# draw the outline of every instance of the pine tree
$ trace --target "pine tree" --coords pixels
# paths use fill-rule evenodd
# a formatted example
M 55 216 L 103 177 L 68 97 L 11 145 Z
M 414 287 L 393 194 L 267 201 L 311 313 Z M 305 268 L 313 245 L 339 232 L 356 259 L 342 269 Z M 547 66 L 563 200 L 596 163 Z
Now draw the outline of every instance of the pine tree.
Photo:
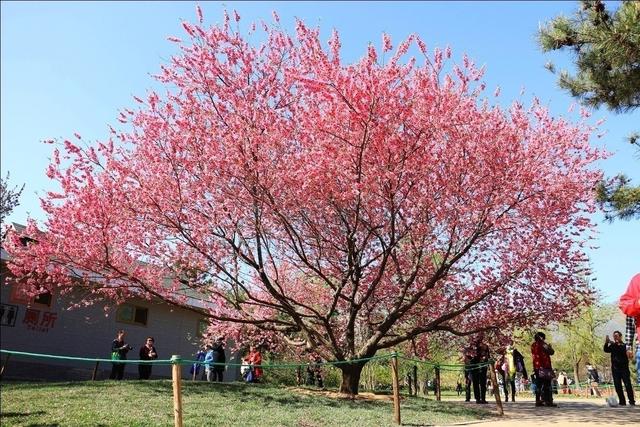
M 541 28 L 539 34 L 539 44 L 545 52 L 570 48 L 575 57 L 576 74 L 572 75 L 566 70 L 560 70 L 558 84 L 585 105 L 596 108 L 604 106 L 618 113 L 633 111 L 640 106 L 640 2 L 632 1 L 623 1 L 619 8 L 613 12 L 608 11 L 601 0 L 583 0 L 581 9 L 577 11 L 574 19 L 563 16 L 556 17 Z M 611 179 L 600 183 L 597 189 L 598 198 L 607 219 L 640 217 L 640 187 L 630 186 L 630 181 L 625 175 L 619 175 Z M 640 147 L 637 134 L 628 137 L 631 143 Z M 555 66 L 549 62 L 546 67 L 555 73 Z

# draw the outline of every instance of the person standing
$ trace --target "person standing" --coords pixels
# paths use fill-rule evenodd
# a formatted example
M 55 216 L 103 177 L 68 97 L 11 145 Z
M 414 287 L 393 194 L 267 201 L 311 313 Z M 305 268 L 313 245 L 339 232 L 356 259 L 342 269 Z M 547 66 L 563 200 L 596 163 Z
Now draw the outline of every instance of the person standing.
M 190 373 L 192 376 L 192 380 L 196 380 L 197 377 L 200 372 L 204 359 L 206 355 L 206 346 L 204 346 L 200 349 L 199 349 L 195 356 L 196 363 L 193 364 L 190 369 Z M 202 380 L 206 379 L 205 371 L 203 368 Z
M 481 335 L 477 338 L 476 345 L 476 351 L 478 363 L 483 364 L 478 370 L 479 399 L 480 400 L 476 402 L 482 404 L 487 404 L 486 398 L 487 384 L 487 373 L 488 367 L 486 364 L 490 358 L 490 350 L 487 344 L 483 343 L 483 335 Z M 493 366 L 490 367 L 493 369 Z
M 637 340 L 640 341 L 640 273 L 637 273 L 631 280 L 625 292 L 621 297 L 619 301 L 619 306 L 621 310 L 627 317 L 627 345 L 631 346 L 633 343 L 633 332 L 635 332 L 637 337 Z M 633 330 L 635 326 L 635 331 Z
M 111 373 L 109 378 L 111 379 L 122 380 L 124 375 L 125 364 L 116 362 L 116 361 L 121 360 L 126 360 L 128 351 L 129 351 L 133 348 L 125 342 L 125 330 L 118 330 L 116 338 L 112 341 L 111 350 L 111 359 L 113 360 Z
M 154 337 L 147 337 L 144 345 L 140 348 L 139 355 L 139 360 L 154 360 L 158 358 L 156 350 L 154 346 Z M 139 377 L 140 380 L 145 380 L 150 378 L 152 370 L 152 365 L 149 363 L 142 363 L 138 365 Z
M 640 384 L 640 272 L 632 278 L 625 292 L 621 297 L 619 303 L 620 310 L 626 315 L 626 331 L 625 338 L 627 354 L 630 359 L 634 357 L 633 348 L 634 341 L 636 341 L 636 367 L 638 384 Z
M 558 375 L 557 381 L 558 383 L 559 388 L 562 390 L 562 394 L 566 394 L 567 392 L 567 379 L 566 375 L 564 371 L 560 371 Z
M 225 368 L 226 359 L 224 345 L 224 337 L 220 335 L 216 340 L 213 345 L 211 350 L 212 354 L 211 362 L 213 363 L 212 370 L 212 380 L 222 382 L 223 380 L 223 375 Z
M 526 369 L 523 355 L 515 348 L 510 345 L 508 345 L 506 349 L 505 356 L 507 364 L 507 374 L 509 382 L 511 387 L 512 395 L 512 402 L 515 402 L 516 388 L 515 382 L 517 374 L 521 374 L 522 379 L 527 379 L 528 377 Z
M 509 402 L 509 392 L 508 387 L 510 383 L 510 380 L 508 367 L 508 363 L 506 359 L 506 348 L 503 355 L 498 351 L 499 356 L 495 363 L 495 371 L 497 375 L 498 385 L 501 385 L 505 398 L 505 402 Z M 514 387 L 515 390 L 515 384 Z
M 251 365 L 253 373 L 253 382 L 259 382 L 263 375 L 263 371 L 261 367 L 262 360 L 262 356 L 260 352 L 256 347 L 252 345 L 249 351 L 248 360 Z
M 588 360 L 585 365 L 585 368 L 587 372 L 588 386 L 590 395 L 594 395 L 598 397 L 602 396 L 598 386 L 600 381 L 598 372 L 596 367 L 592 365 Z
M 534 370 L 536 374 L 536 406 L 543 406 L 558 407 L 553 402 L 552 381 L 554 377 L 550 356 L 555 352 L 550 344 L 546 343 L 546 335 L 542 332 L 537 332 L 534 336 L 534 342 L 531 347 L 532 358 Z
M 207 344 L 209 345 L 206 345 L 206 354 L 204 360 L 204 364 L 206 379 L 209 382 L 213 381 L 213 367 L 211 363 L 213 360 L 214 355 L 213 351 L 213 347 L 211 344 Z
M 478 403 L 480 399 L 478 383 L 478 368 L 474 365 L 477 363 L 476 346 L 474 342 L 472 344 L 463 349 L 463 357 L 465 380 L 465 402 L 470 402 L 471 394 L 471 388 L 473 387 L 474 398 Z
M 622 386 L 623 382 L 627 393 L 629 404 L 633 406 L 635 403 L 633 388 L 631 384 L 628 358 L 626 346 L 622 339 L 622 333 L 616 330 L 613 335 L 614 341 L 612 342 L 607 334 L 604 346 L 604 352 L 611 354 L 611 367 L 614 384 L 620 405 L 622 406 L 626 405 L 626 401 Z
M 313 364 L 313 368 L 315 383 L 319 389 L 324 389 L 324 382 L 323 384 L 324 376 L 322 370 L 322 358 L 316 357 Z M 411 389 L 411 382 L 412 384 L 411 378 L 412 378 L 409 374 L 409 389 Z M 416 393 L 417 396 L 417 390 Z

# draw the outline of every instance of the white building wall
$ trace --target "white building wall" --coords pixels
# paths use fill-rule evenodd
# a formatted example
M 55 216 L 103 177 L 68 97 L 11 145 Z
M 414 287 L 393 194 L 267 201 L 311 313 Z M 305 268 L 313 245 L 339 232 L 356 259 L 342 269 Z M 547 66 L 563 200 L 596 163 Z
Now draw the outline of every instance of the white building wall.
M 159 359 L 170 359 L 172 355 L 180 355 L 184 359 L 194 359 L 199 345 L 197 335 L 198 322 L 203 318 L 196 313 L 182 308 L 173 307 L 158 301 L 134 300 L 127 303 L 148 308 L 147 326 L 124 323 L 116 320 L 116 307 L 104 310 L 104 304 L 68 310 L 68 299 L 55 296 L 50 307 L 34 304 L 24 304 L 12 298 L 12 280 L 7 282 L 7 271 L 3 267 L 0 279 L 0 301 L 4 310 L 0 328 L 0 348 L 7 350 L 91 358 L 110 358 L 111 343 L 120 328 L 126 331 L 125 339 L 134 349 L 128 353 L 128 359 L 138 359 L 138 352 L 148 335 L 154 337 Z M 94 362 L 70 362 L 14 356 L 9 359 L 5 373 L 5 378 L 52 379 L 90 379 L 95 366 Z M 152 377 L 171 377 L 171 366 L 154 366 Z M 107 379 L 111 368 L 109 363 L 103 361 L 99 366 L 99 379 Z M 128 363 L 125 369 L 125 378 L 138 378 L 137 365 Z M 225 374 L 225 381 L 238 379 L 238 368 L 229 367 Z M 28 322 L 27 309 L 38 310 L 38 323 Z M 188 366 L 182 366 L 182 378 L 191 378 Z M 11 310 L 18 312 L 13 319 L 8 318 Z M 228 352 L 227 361 L 231 358 Z

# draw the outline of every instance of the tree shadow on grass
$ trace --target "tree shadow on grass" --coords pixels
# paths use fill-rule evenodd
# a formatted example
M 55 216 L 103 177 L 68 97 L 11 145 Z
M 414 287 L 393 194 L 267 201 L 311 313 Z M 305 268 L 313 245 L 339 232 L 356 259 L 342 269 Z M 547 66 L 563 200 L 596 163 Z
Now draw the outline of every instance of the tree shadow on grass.
M 407 409 L 415 411 L 428 411 L 434 413 L 444 413 L 451 415 L 482 417 L 491 417 L 495 415 L 490 411 L 494 408 L 482 408 L 470 407 L 462 404 L 450 402 L 436 401 L 416 400 L 410 399 L 412 400 L 403 401 L 402 406 Z
M 44 415 L 47 413 L 44 411 L 35 411 L 33 412 L 4 412 L 0 414 L 0 418 L 24 417 L 38 415 Z
M 309 394 L 302 394 L 295 391 L 268 384 L 249 384 L 237 382 L 230 383 L 191 382 L 183 385 L 183 396 L 199 396 L 209 394 L 213 392 L 223 400 L 247 403 L 256 403 L 262 405 L 274 404 L 285 405 L 291 408 L 305 408 L 311 405 L 315 407 L 322 406 L 330 408 L 344 407 L 364 409 L 386 407 L 390 402 L 380 401 L 339 399 L 327 397 L 319 390 L 314 390 Z

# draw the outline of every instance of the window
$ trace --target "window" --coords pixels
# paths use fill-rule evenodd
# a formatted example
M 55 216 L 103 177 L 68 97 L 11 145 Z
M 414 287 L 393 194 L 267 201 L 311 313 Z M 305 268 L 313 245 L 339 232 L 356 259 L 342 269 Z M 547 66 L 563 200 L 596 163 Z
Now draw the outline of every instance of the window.
M 127 323 L 146 326 L 148 319 L 148 309 L 143 307 L 128 304 L 124 304 L 118 307 L 116 315 L 116 319 L 118 322 Z
M 49 307 L 51 306 L 52 299 L 52 295 L 50 291 L 46 291 L 34 297 L 33 302 L 34 304 L 38 304 L 43 305 Z

